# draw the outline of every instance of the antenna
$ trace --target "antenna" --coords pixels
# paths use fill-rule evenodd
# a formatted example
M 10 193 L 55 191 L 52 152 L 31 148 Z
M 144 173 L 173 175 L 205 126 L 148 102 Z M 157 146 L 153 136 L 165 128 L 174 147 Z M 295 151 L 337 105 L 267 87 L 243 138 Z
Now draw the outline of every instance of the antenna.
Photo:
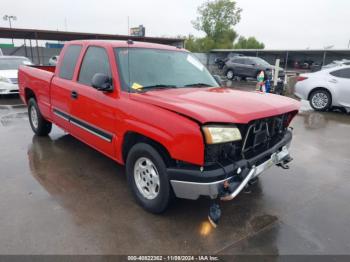
M 128 29 L 127 34 L 129 37 L 130 33 L 130 20 L 128 15 L 127 20 L 127 28 L 128 26 L 127 31 Z

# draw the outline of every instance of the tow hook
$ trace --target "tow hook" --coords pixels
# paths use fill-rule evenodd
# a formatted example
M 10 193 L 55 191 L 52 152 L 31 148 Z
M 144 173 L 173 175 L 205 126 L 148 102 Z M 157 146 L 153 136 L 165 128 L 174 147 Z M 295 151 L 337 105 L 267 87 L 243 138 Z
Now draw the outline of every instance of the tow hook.
M 220 205 L 214 201 L 213 201 L 209 209 L 208 219 L 211 224 L 214 228 L 216 228 L 218 224 L 221 217 L 221 212 Z
M 219 202 L 218 202 L 215 200 L 213 200 L 209 208 L 208 219 L 211 225 L 215 228 L 218 226 L 220 218 L 221 218 L 221 210 Z M 234 190 L 230 187 L 230 183 L 227 181 L 225 181 L 219 190 L 219 198 L 225 196 L 230 195 L 233 191 Z
M 283 162 L 278 163 L 276 166 L 280 167 L 284 169 L 288 169 L 290 168 L 288 164 L 288 163 L 292 161 L 293 159 L 293 158 L 289 156 L 287 157 L 286 158 L 281 161 Z

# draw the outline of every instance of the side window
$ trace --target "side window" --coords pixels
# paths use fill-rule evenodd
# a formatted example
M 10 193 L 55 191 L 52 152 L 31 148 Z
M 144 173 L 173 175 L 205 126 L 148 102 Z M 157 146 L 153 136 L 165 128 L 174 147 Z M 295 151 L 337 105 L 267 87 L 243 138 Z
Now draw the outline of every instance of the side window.
M 109 61 L 107 53 L 105 49 L 101 47 L 95 47 L 93 46 L 88 48 L 82 62 L 81 68 L 80 70 L 78 82 L 91 86 L 92 79 L 95 74 L 98 73 L 102 73 L 107 75 L 111 77 L 111 73 Z
M 244 59 L 240 58 L 237 58 L 233 60 L 233 63 L 242 64 L 244 64 Z
M 350 79 L 350 68 L 344 68 L 346 69 L 335 70 L 337 71 L 330 72 L 330 74 L 337 77 Z
M 60 67 L 59 73 L 59 77 L 64 79 L 71 80 L 72 80 L 74 72 L 75 66 L 76 68 L 77 61 L 81 51 L 82 47 L 81 45 L 71 45 L 67 47 L 67 48 L 64 55 L 63 60 Z
M 255 60 L 254 62 L 253 60 L 248 58 L 249 59 L 245 59 L 245 61 L 244 61 L 246 65 L 250 65 L 255 64 Z

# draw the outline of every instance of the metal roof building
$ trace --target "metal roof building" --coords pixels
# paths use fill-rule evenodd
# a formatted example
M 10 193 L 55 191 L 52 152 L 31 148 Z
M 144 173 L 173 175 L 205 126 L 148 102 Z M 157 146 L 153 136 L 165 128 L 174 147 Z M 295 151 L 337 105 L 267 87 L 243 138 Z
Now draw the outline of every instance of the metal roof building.
M 66 41 L 84 39 L 94 39 L 117 40 L 126 40 L 130 39 L 136 41 L 147 42 L 184 47 L 184 39 L 178 38 L 152 37 L 146 37 L 111 34 L 85 33 L 86 32 L 72 32 L 49 30 L 28 29 L 18 28 L 8 28 L 0 27 L 0 38 L 7 39 L 20 39 L 24 40 L 24 44 L 21 46 L 16 48 L 8 54 L 10 54 L 14 51 L 19 48 L 23 48 L 25 52 L 26 56 L 31 57 L 33 61 L 36 55 L 36 62 L 41 63 L 40 58 L 41 56 L 38 41 L 43 40 Z M 36 46 L 33 54 L 33 39 Z M 29 46 L 26 44 L 29 39 Z
M 281 65 L 287 68 L 294 68 L 296 61 L 300 64 L 304 63 L 308 63 L 312 62 L 320 65 L 324 65 L 336 60 L 346 59 L 350 59 L 350 49 L 288 49 L 235 49 L 214 49 L 210 51 L 210 57 L 219 57 L 223 58 L 230 54 L 239 54 L 247 56 L 255 56 L 260 57 L 264 59 L 273 64 L 276 59 L 281 59 Z
M 126 40 L 131 39 L 135 41 L 139 41 L 156 43 L 170 45 L 179 45 L 183 48 L 184 39 L 178 38 L 151 37 L 144 37 L 123 35 L 111 34 L 86 33 L 82 32 L 68 32 L 64 31 L 44 30 L 33 29 L 11 28 L 13 29 L 8 28 L 0 27 L 0 38 L 4 38 L 42 40 L 48 40 L 65 41 L 83 39 L 98 39 L 121 40 Z

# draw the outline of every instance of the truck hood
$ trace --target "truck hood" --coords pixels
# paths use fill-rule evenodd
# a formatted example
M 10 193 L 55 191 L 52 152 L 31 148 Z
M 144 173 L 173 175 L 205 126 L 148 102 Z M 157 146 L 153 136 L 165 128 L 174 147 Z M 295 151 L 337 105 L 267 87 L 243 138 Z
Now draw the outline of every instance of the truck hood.
M 0 76 L 8 78 L 17 78 L 18 76 L 18 70 L 0 70 Z
M 190 88 L 162 89 L 150 91 L 142 93 L 134 93 L 130 94 L 130 98 L 144 103 L 148 103 L 186 116 L 202 123 L 247 123 L 252 120 L 259 119 L 294 111 L 298 111 L 300 104 L 298 101 L 281 96 L 256 92 L 251 92 L 234 90 L 230 88 L 219 88 Z

